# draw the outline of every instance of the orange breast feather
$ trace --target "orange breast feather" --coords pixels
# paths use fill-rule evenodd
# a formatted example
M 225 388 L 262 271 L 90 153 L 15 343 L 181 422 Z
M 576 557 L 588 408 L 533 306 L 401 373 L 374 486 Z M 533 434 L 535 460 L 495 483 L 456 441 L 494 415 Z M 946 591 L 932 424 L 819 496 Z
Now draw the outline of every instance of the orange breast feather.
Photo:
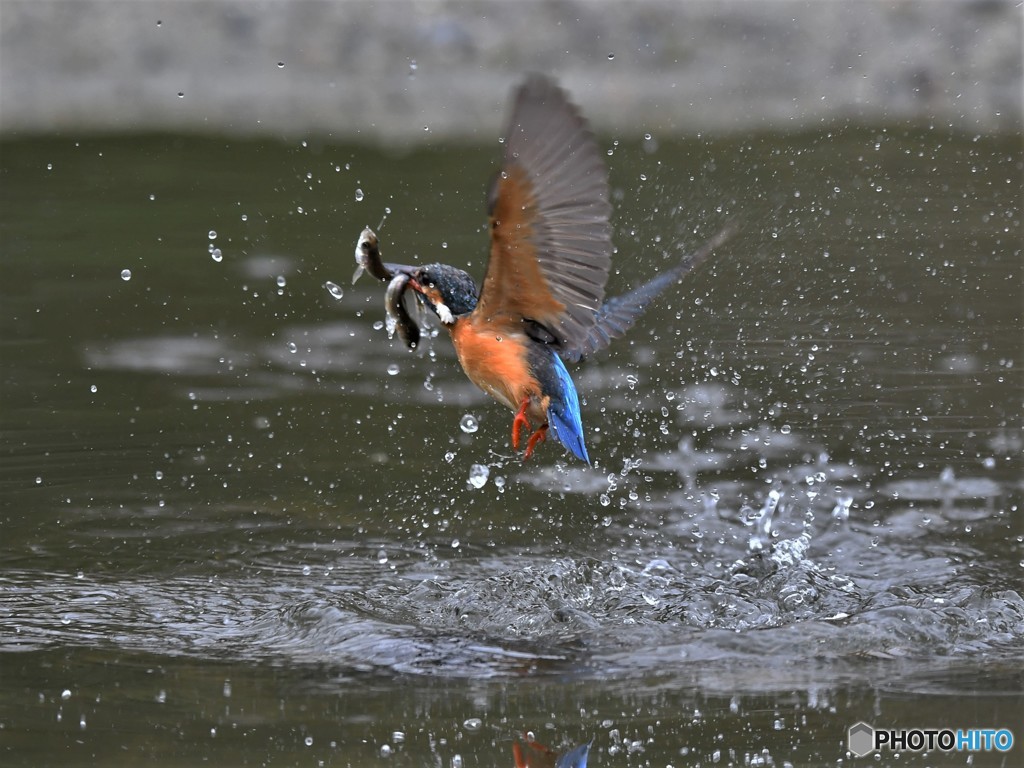
M 512 410 L 517 410 L 523 399 L 540 396 L 540 388 L 530 370 L 526 355 L 526 338 L 519 333 L 508 333 L 496 328 L 483 326 L 473 317 L 459 319 L 450 329 L 456 353 L 467 375 L 476 385 Z

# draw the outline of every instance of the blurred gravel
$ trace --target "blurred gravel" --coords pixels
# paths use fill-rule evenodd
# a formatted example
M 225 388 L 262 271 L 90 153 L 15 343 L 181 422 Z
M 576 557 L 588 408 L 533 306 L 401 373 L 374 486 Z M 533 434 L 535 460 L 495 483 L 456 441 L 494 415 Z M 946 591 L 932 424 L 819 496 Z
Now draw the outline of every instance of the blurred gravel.
M 936 0 L 803 2 L 755 0 L 686 3 L 667 0 L 625 3 L 562 0 L 488 3 L 447 0 L 312 1 L 2 0 L 0 7 L 0 135 L 153 130 L 282 136 L 326 136 L 388 143 L 454 137 L 492 140 L 503 119 L 508 90 L 528 70 L 556 74 L 601 131 L 669 134 L 811 128 L 849 120 L 883 125 L 909 121 L 981 132 L 1021 130 L 1023 10 L 1011 0 Z

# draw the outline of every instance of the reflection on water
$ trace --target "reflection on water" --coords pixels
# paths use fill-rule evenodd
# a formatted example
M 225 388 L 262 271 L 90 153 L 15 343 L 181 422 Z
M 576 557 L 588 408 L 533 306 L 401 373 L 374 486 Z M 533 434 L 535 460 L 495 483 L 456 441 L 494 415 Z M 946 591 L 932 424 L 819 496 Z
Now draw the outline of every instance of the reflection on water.
M 273 752 L 287 762 L 510 765 L 512 739 L 526 729 L 560 750 L 595 738 L 592 764 L 833 764 L 845 758 L 844 729 L 858 720 L 930 725 L 1011 727 L 1021 704 L 1024 601 L 1021 597 L 1020 263 L 1019 148 L 1014 141 L 912 133 L 850 132 L 734 143 L 660 141 L 655 153 L 620 146 L 612 157 L 619 293 L 640 282 L 736 215 L 744 226 L 713 264 L 668 296 L 627 339 L 575 371 L 595 469 L 570 462 L 550 443 L 525 465 L 508 447 L 509 416 L 463 379 L 446 338 L 429 338 L 415 354 L 387 338 L 380 285 L 350 284 L 351 246 L 361 227 L 392 209 L 382 236 L 389 258 L 420 262 L 433 256 L 481 270 L 480 197 L 461 178 L 486 179 L 493 153 L 436 148 L 395 162 L 352 147 L 292 148 L 157 138 L 119 142 L 9 142 L 3 152 L 3 466 L 0 745 L 13 764 L 115 762 L 158 754 L 174 764 Z M 954 706 L 965 696 L 974 701 L 968 723 Z M 999 756 L 974 755 L 974 765 L 1003 764 Z M 366 196 L 353 200 L 354 172 Z

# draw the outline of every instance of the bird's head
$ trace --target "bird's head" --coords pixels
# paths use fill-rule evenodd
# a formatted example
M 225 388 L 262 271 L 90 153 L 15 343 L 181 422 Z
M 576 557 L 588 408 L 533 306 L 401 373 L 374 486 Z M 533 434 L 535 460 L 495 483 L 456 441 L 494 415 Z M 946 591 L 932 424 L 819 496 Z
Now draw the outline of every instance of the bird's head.
M 476 284 L 470 275 L 464 271 L 445 264 L 430 264 L 411 269 L 409 286 L 415 290 L 425 304 L 430 307 L 444 324 L 449 325 L 453 323 L 456 317 L 473 311 L 477 304 L 478 296 Z

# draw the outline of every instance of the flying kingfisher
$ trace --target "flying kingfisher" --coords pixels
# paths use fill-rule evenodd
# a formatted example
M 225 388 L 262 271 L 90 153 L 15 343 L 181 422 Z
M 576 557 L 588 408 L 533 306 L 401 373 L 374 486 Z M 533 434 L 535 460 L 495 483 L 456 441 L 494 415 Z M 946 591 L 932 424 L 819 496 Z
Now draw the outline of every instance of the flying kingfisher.
M 593 742 L 587 742 L 561 754 L 532 740 L 528 736 L 524 736 L 525 746 L 518 741 L 513 742 L 513 753 L 515 768 L 587 768 L 588 755 Z
M 504 162 L 489 192 L 490 254 L 481 290 L 466 272 L 447 264 L 431 264 L 415 267 L 381 263 L 375 234 L 367 227 L 356 246 L 357 263 L 380 280 L 395 279 L 389 290 L 389 307 L 401 308 L 401 292 L 410 287 L 448 329 L 460 364 L 472 382 L 515 413 L 511 434 L 512 447 L 517 450 L 526 430 L 525 460 L 550 431 L 577 459 L 591 464 L 583 433 L 578 392 L 563 361 L 576 362 L 627 332 L 656 296 L 704 260 L 730 233 L 725 230 L 675 266 L 628 294 L 603 301 L 612 256 L 608 175 L 596 141 L 576 107 L 550 78 L 533 74 L 516 90 L 505 142 Z M 403 339 L 420 338 L 414 322 L 407 313 L 399 315 Z

